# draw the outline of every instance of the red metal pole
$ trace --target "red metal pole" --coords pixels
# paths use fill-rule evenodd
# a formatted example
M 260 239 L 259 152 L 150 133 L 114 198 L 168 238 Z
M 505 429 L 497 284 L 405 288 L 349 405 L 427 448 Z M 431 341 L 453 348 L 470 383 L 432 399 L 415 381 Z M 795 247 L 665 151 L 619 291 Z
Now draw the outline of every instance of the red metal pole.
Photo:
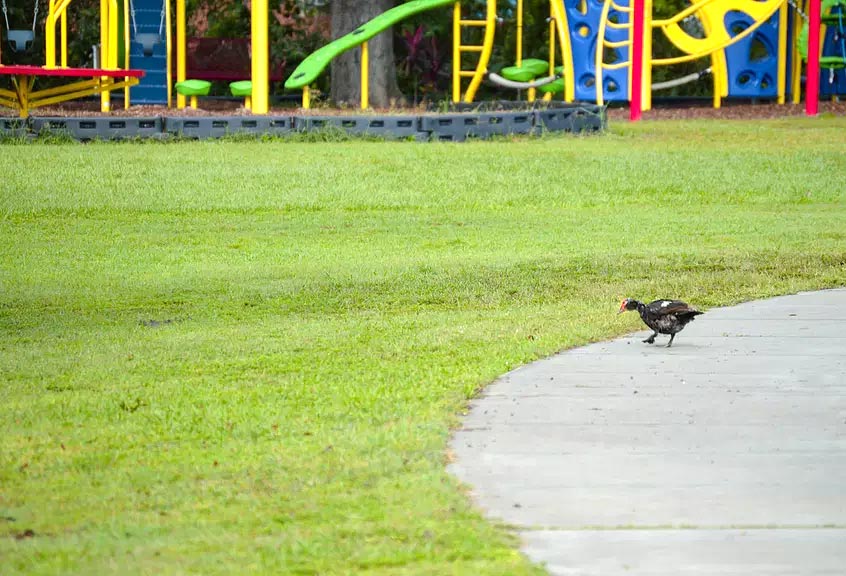
M 820 0 L 810 0 L 808 26 L 809 24 L 808 47 L 808 51 L 806 71 L 806 103 L 805 110 L 807 116 L 814 116 L 818 114 L 818 108 L 820 73 L 820 44 L 819 40 L 820 26 Z
M 633 19 L 631 42 L 630 46 L 631 56 L 631 91 L 630 114 L 630 121 L 637 121 L 641 120 L 642 102 L 643 54 L 644 14 L 644 0 L 631 0 Z

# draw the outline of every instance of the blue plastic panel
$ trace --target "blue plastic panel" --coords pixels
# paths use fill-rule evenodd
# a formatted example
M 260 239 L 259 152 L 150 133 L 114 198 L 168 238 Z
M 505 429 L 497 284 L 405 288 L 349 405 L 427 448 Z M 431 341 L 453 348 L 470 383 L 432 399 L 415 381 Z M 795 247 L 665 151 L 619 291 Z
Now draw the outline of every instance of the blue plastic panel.
M 131 104 L 167 104 L 166 69 L 167 65 L 166 48 L 166 27 L 162 28 L 161 35 L 159 35 L 163 2 L 168 0 L 133 0 L 135 27 L 131 15 L 128 23 L 130 34 L 130 42 L 129 51 L 131 68 L 145 70 L 145 75 L 136 86 L 130 88 Z M 138 37 L 142 37 L 147 40 L 146 44 L 138 41 Z M 152 49 L 152 53 L 145 54 L 145 49 Z M 159 41 L 150 41 L 158 38 Z
M 597 0 L 585 0 L 586 13 L 579 11 L 581 0 L 563 0 L 569 26 L 575 82 L 575 99 L 586 101 L 596 101 L 596 80 L 595 57 L 598 40 L 597 36 L 604 2 Z M 628 66 L 619 69 L 603 71 L 603 96 L 606 101 L 628 101 Z M 608 41 L 627 41 L 629 30 L 606 26 L 605 37 Z M 629 52 L 627 46 L 605 50 L 606 55 L 612 55 L 616 62 L 629 61 Z M 609 19 L 614 19 L 619 24 L 629 24 L 629 13 L 617 11 L 612 8 L 609 12 Z M 615 0 L 616 4 L 626 9 L 629 5 L 631 0 Z

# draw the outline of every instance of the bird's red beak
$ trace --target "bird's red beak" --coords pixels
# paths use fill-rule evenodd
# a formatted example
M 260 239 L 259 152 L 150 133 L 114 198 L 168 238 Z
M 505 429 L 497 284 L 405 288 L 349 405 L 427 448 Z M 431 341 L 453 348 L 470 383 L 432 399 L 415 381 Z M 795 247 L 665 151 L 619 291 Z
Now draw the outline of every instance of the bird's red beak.
M 620 308 L 618 312 L 618 314 L 624 313 L 626 310 L 626 300 L 623 300 L 621 303 Z

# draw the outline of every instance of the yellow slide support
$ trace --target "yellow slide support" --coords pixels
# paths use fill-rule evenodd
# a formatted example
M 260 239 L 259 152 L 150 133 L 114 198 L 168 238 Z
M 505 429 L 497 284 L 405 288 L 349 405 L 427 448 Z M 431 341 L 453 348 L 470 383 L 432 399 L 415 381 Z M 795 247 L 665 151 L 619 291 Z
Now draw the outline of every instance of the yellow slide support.
M 654 65 L 669 65 L 701 58 L 723 49 L 749 35 L 765 22 L 784 4 L 785 0 L 701 0 L 669 19 L 653 20 L 653 28 L 660 29 L 673 44 L 687 55 L 653 60 Z M 731 11 L 742 12 L 750 16 L 755 23 L 739 34 L 732 36 L 724 24 L 726 14 Z M 697 15 L 704 25 L 709 27 L 704 38 L 696 38 L 687 33 L 680 25 L 681 21 L 693 14 Z
M 565 9 L 562 1 L 556 0 L 550 0 L 550 5 L 552 13 L 552 17 L 555 25 L 562 55 L 564 83 L 564 101 L 571 102 L 575 100 L 575 87 L 574 70 L 571 46 L 570 44 L 569 27 Z M 553 42 L 552 37 L 549 42 Z

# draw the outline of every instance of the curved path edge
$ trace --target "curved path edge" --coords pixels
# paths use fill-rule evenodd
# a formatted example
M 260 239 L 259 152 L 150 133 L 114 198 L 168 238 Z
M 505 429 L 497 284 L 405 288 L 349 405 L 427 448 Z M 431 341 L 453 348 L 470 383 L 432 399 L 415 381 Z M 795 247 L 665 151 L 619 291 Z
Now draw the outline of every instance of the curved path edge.
M 470 487 L 473 499 L 490 518 L 512 525 L 521 537 L 525 554 L 555 575 L 606 576 L 626 575 L 715 576 L 842 575 L 846 569 L 846 288 L 779 297 L 708 311 L 679 334 L 671 348 L 643 344 L 644 332 L 567 351 L 509 372 L 490 385 L 472 406 L 451 444 L 455 458 L 449 471 Z

